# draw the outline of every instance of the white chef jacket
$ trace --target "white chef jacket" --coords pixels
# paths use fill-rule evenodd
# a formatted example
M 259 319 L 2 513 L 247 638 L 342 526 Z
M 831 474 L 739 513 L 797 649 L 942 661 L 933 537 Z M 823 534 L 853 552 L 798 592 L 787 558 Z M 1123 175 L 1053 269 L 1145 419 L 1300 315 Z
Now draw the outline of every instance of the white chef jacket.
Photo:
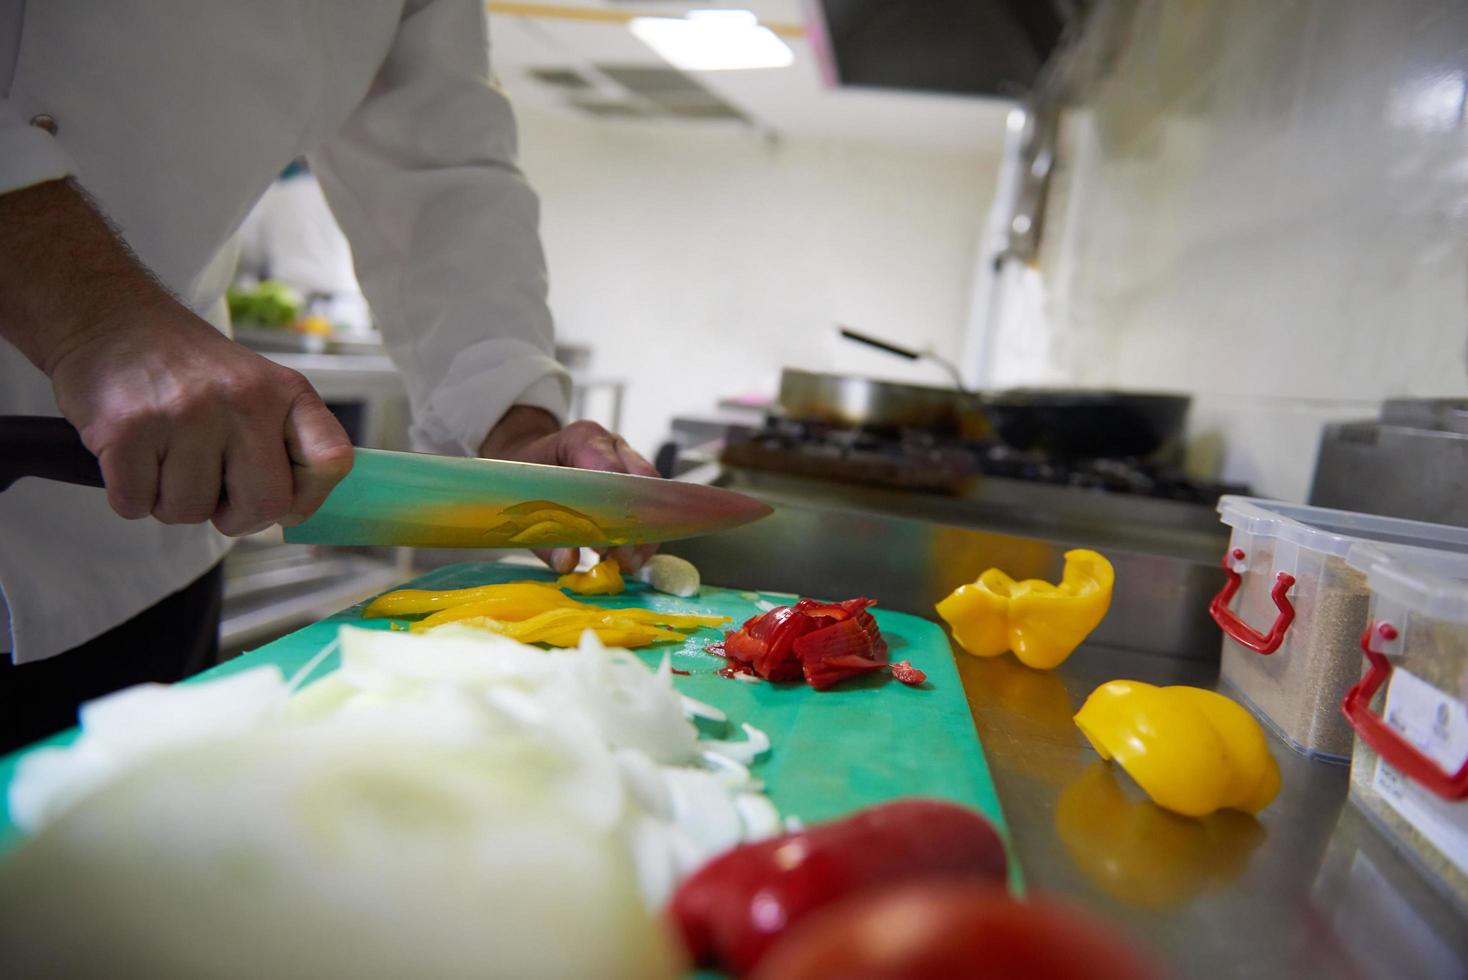
M 570 380 L 554 360 L 536 199 L 515 165 L 516 135 L 509 104 L 489 79 L 484 14 L 477 0 L 202 0 L 162 5 L 148 0 L 0 0 L 0 194 L 71 174 L 92 194 L 145 265 L 196 312 L 217 311 L 228 279 L 228 244 L 246 213 L 288 161 L 306 154 L 352 247 L 357 274 L 409 391 L 415 446 L 426 451 L 471 454 L 510 404 L 529 404 L 564 416 Z M 0 576 L 14 661 L 34 661 L 68 649 L 117 625 L 196 578 L 220 559 L 228 544 L 210 527 L 123 521 L 108 509 L 103 491 L 27 479 L 0 495 Z M 48 381 L 11 347 L 0 341 L 0 413 L 58 414 Z

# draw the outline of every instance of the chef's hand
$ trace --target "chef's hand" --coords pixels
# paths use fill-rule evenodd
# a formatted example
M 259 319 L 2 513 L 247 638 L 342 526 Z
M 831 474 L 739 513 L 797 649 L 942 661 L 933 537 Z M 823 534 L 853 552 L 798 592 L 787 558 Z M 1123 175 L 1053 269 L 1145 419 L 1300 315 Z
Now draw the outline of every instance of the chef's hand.
M 52 362 L 50 373 L 59 409 L 78 429 L 86 446 L 99 458 L 110 505 L 122 518 L 135 519 L 151 515 L 166 524 L 211 523 L 228 536 L 252 533 L 276 523 L 292 525 L 308 517 L 352 467 L 352 446 L 342 427 L 304 377 L 238 345 L 170 298 L 149 309 L 131 310 L 103 324 Z
M 656 469 L 629 446 L 625 440 L 596 423 L 585 420 L 572 423 L 562 428 L 549 412 L 529 406 L 513 406 L 493 429 L 480 448 L 481 457 L 626 473 L 643 476 L 658 476 Z M 608 553 L 625 572 L 635 572 L 656 550 L 656 545 L 619 546 Z M 555 571 L 562 574 L 575 570 L 579 555 L 578 548 L 558 548 L 535 553 Z
M 0 195 L 0 333 L 50 378 L 58 406 L 99 460 L 111 507 L 126 519 L 152 516 L 168 524 L 213 522 L 225 534 L 246 534 L 275 522 L 296 523 L 312 513 L 351 466 L 352 450 L 344 431 L 303 377 L 230 341 L 168 294 L 126 248 L 80 190 L 69 181 L 56 181 Z

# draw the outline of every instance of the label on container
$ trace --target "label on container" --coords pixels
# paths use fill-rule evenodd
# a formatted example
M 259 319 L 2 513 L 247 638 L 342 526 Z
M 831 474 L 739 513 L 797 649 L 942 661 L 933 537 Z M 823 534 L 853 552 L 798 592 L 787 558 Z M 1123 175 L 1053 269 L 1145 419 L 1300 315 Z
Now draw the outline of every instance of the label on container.
M 1388 689 L 1384 713 L 1385 721 L 1408 741 L 1446 771 L 1456 772 L 1468 757 L 1468 707 L 1414 675 L 1399 668 L 1393 671 Z M 1468 874 L 1468 801 L 1451 802 L 1438 797 L 1379 759 L 1373 785 L 1381 797 L 1463 873 Z

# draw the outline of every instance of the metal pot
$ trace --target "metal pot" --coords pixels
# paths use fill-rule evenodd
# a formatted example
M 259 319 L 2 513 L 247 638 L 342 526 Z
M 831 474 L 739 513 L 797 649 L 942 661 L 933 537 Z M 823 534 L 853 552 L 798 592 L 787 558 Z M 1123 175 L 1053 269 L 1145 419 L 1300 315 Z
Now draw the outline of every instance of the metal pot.
M 787 418 L 842 427 L 901 428 L 978 437 L 988 430 L 979 396 L 952 389 L 889 382 L 866 378 L 819 373 L 787 368 L 782 371 L 778 401 L 782 414 Z

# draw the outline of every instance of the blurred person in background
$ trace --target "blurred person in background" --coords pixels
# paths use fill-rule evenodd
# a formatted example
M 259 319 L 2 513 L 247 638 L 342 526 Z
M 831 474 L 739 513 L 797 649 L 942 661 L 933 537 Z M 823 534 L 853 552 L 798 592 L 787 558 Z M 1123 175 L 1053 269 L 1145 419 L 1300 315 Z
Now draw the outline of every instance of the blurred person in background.
M 239 250 L 236 284 L 247 287 L 267 280 L 278 282 L 300 294 L 307 312 L 324 317 L 342 336 L 367 339 L 373 335 L 369 306 L 356 279 L 349 242 L 338 226 L 320 185 L 303 158 L 293 161 L 263 195 L 244 220 L 238 235 Z

